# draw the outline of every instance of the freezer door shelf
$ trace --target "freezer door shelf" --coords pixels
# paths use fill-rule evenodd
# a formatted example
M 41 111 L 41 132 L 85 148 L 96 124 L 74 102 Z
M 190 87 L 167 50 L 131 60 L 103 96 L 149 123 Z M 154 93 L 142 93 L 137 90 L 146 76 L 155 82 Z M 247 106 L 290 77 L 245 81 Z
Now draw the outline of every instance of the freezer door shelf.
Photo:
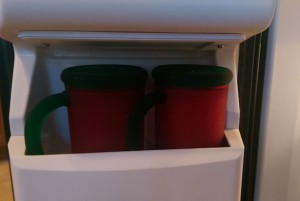
M 9 143 L 9 150 L 14 191 L 16 201 L 52 201 L 56 200 L 67 201 L 163 201 L 238 201 L 240 197 L 241 177 L 244 148 L 239 130 L 226 130 L 225 134 L 229 145 L 228 147 L 196 149 L 166 150 L 139 151 L 81 154 L 66 154 L 31 156 L 24 156 L 25 149 L 23 136 L 12 136 Z

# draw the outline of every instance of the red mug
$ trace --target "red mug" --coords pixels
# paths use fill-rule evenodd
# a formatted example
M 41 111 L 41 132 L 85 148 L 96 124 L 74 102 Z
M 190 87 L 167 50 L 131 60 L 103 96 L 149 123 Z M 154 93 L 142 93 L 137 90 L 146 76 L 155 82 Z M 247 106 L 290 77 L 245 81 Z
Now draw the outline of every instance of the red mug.
M 133 113 L 131 119 L 142 119 L 144 114 L 155 104 L 155 131 L 156 145 L 157 149 L 201 148 L 210 147 L 218 147 L 223 145 L 226 116 L 227 99 L 228 91 L 228 85 L 232 78 L 232 72 L 226 68 L 215 66 L 193 65 L 166 65 L 157 67 L 152 71 L 152 75 L 155 81 L 157 92 L 146 95 L 139 105 L 138 111 L 144 111 L 145 113 Z M 129 135 L 138 135 L 137 130 L 138 125 L 129 125 L 130 130 Z M 139 121 L 131 121 L 136 123 Z
M 121 65 L 91 65 L 87 66 L 78 66 L 64 69 L 61 74 L 61 78 L 65 85 L 66 90 L 64 92 L 52 95 L 43 100 L 30 112 L 25 125 L 25 132 L 26 154 L 31 155 L 44 154 L 41 142 L 41 128 L 45 118 L 52 111 L 62 106 L 67 106 L 71 146 L 72 153 L 84 153 L 114 151 L 124 151 L 129 150 L 126 133 L 128 122 L 128 118 L 135 105 L 144 95 L 145 82 L 148 76 L 146 70 L 140 67 Z M 141 144 L 142 138 L 140 135 L 138 140 Z

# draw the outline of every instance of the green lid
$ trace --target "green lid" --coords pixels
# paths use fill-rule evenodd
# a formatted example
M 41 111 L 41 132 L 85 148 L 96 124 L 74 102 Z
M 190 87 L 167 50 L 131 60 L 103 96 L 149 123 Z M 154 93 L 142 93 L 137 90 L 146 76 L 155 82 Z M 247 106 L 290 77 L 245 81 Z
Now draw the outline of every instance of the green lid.
M 158 85 L 168 86 L 185 87 L 209 87 L 222 86 L 228 84 L 232 79 L 232 72 L 227 68 L 217 66 L 203 65 L 177 64 L 179 65 L 167 65 L 159 66 L 153 69 L 152 75 Z
M 148 76 L 147 71 L 141 67 L 125 65 L 86 65 L 84 66 L 77 66 L 64 69 L 61 75 L 61 79 L 64 83 L 66 87 L 82 89 L 117 89 L 132 88 L 143 87 Z

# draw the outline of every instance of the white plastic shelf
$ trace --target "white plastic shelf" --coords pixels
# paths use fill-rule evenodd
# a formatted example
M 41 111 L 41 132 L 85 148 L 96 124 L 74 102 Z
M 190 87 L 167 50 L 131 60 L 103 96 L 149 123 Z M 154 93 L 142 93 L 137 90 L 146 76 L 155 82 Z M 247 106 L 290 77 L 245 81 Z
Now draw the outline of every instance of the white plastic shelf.
M 24 136 L 11 136 L 9 144 L 9 150 L 15 197 L 15 201 L 51 201 L 55 200 L 70 201 L 154 201 L 221 201 L 239 201 L 240 193 L 244 146 L 239 131 L 236 129 L 224 131 L 229 145 L 229 147 L 165 150 L 138 151 L 80 154 L 66 154 L 31 156 L 24 155 L 25 149 Z

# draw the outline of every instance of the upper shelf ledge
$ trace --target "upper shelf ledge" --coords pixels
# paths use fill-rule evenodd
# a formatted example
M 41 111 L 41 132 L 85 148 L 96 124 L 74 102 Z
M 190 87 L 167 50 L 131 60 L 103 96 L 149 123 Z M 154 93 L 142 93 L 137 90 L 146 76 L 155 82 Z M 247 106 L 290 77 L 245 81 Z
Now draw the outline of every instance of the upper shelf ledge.
M 182 33 L 223 34 L 243 34 L 248 37 L 264 30 L 269 26 L 272 20 L 275 8 L 275 0 L 199 0 L 201 1 L 189 0 L 185 1 L 179 0 L 153 0 L 149 1 L 135 0 L 48 0 L 28 0 L 24 1 L 18 0 L 0 0 L 0 36 L 11 41 L 18 40 L 18 33 L 25 30 L 30 31 L 73 31 L 96 32 L 127 32 L 150 33 Z

